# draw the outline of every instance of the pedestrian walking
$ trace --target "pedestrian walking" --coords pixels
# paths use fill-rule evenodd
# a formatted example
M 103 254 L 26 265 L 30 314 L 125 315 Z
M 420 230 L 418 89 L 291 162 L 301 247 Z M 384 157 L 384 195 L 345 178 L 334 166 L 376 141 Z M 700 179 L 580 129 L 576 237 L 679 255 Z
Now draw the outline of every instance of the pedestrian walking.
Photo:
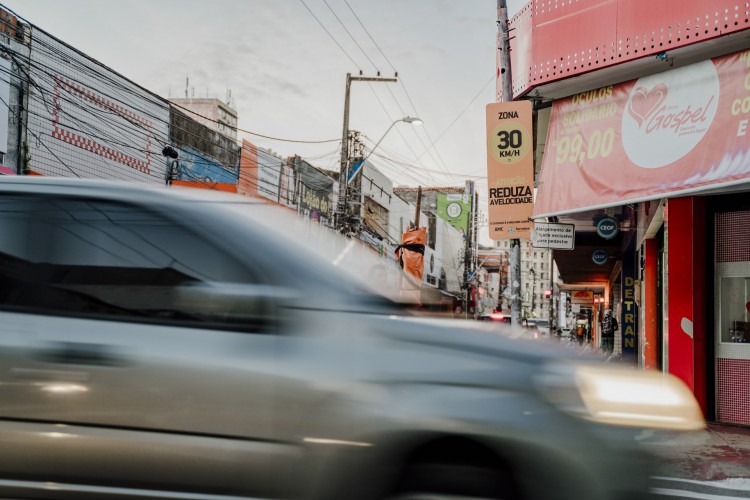
M 579 345 L 582 345 L 584 340 L 584 333 L 585 335 L 584 326 L 580 324 L 578 324 L 576 332 L 577 338 Z
M 605 354 L 612 354 L 614 345 L 614 335 L 619 326 L 617 320 L 613 317 L 611 309 L 607 309 L 604 313 L 604 317 L 601 321 L 602 341 L 602 348 Z

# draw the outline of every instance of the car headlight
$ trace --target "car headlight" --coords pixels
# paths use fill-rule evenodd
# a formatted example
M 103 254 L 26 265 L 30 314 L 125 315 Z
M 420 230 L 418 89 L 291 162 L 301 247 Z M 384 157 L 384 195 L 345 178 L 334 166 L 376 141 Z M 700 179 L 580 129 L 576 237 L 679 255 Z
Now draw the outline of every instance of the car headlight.
M 654 371 L 644 371 L 595 365 L 558 363 L 547 367 L 535 378 L 536 386 L 545 398 L 566 413 L 604 424 L 676 430 L 699 430 L 705 428 L 705 421 L 695 398 L 684 383 L 672 375 Z

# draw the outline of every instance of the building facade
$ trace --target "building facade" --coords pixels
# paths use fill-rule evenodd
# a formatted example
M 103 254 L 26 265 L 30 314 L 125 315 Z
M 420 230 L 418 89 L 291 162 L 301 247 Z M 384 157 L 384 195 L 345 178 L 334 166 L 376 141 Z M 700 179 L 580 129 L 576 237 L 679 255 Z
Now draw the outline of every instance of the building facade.
M 193 119 L 206 126 L 218 132 L 236 142 L 238 138 L 237 130 L 238 118 L 237 112 L 233 107 L 217 98 L 170 98 L 169 102 Z
M 683 380 L 695 395 L 709 420 L 750 426 L 750 244 L 747 235 L 750 228 L 750 152 L 747 139 L 750 114 L 750 81 L 748 76 L 750 11 L 746 2 L 731 0 L 694 0 L 655 2 L 631 0 L 550 3 L 534 0 L 512 20 L 513 99 L 532 98 L 540 127 L 547 129 L 539 173 L 534 219 L 576 224 L 575 250 L 553 252 L 564 284 L 574 301 L 580 294 L 588 303 L 596 343 L 599 317 L 605 308 L 611 308 L 621 324 L 614 346 L 626 362 L 670 372 Z

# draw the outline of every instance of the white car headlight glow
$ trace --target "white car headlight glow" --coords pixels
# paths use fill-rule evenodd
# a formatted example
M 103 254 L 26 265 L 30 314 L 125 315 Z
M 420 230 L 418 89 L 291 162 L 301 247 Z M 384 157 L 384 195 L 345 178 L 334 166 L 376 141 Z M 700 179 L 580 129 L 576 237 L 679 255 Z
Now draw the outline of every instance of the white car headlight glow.
M 684 383 L 672 375 L 649 370 L 645 371 L 584 364 L 556 364 L 548 367 L 536 379 L 537 386 L 545 398 L 566 412 L 583 418 L 605 424 L 676 430 L 699 430 L 705 428 L 705 421 L 696 400 Z

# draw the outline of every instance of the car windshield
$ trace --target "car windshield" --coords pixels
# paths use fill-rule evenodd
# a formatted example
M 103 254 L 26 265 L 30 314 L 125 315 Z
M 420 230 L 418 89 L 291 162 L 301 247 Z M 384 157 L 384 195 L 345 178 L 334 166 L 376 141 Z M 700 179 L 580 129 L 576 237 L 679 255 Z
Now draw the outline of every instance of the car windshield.
M 321 224 L 307 222 L 290 211 L 266 204 L 225 199 L 210 202 L 232 215 L 231 224 L 248 227 L 255 236 L 259 229 L 263 235 L 264 252 L 271 252 L 281 267 L 286 269 L 285 275 L 296 280 L 308 280 L 310 284 L 322 287 L 328 285 L 338 290 L 348 290 L 352 293 L 372 293 L 397 302 L 412 302 L 409 294 L 404 292 L 414 289 L 392 256 L 383 253 L 357 239 L 350 239 Z M 238 231 L 233 236 L 241 240 L 244 234 Z M 256 237 L 252 235 L 254 247 L 259 244 Z

